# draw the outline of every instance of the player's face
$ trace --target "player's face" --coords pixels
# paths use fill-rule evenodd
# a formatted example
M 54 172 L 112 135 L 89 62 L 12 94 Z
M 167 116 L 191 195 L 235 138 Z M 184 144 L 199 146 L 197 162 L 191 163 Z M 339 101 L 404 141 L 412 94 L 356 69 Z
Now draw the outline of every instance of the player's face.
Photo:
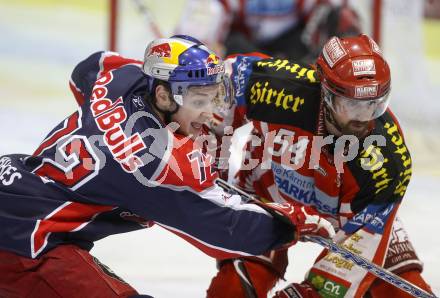
M 373 100 L 369 101 L 362 101 L 351 99 L 349 99 L 335 95 L 333 98 L 333 117 L 340 127 L 343 135 L 354 135 L 360 138 L 364 136 L 368 133 L 370 122 L 374 118 L 373 116 L 375 112 L 377 107 L 377 103 Z
M 322 93 L 324 97 L 324 100 L 329 108 L 330 114 L 336 124 L 340 134 L 345 135 L 354 135 L 360 138 L 364 137 L 368 132 L 372 121 L 383 114 L 388 106 L 389 98 L 389 93 L 385 94 L 384 96 L 373 99 L 364 100 L 344 97 L 333 93 L 323 86 Z M 325 122 L 330 125 L 331 121 Z
M 371 121 L 363 121 L 350 119 L 350 118 L 343 114 L 337 114 L 332 111 L 331 112 L 333 115 L 334 120 L 336 121 L 340 128 L 341 134 L 344 135 L 353 135 L 359 138 L 363 138 L 368 133 Z
M 171 119 L 180 125 L 178 132 L 184 135 L 190 135 L 194 138 L 200 134 L 203 124 L 211 120 L 213 111 L 213 103 L 218 94 L 219 89 L 218 85 L 210 85 L 208 86 L 197 86 L 189 87 L 188 91 L 183 100 L 183 105 L 179 108 L 178 112 L 173 115 Z

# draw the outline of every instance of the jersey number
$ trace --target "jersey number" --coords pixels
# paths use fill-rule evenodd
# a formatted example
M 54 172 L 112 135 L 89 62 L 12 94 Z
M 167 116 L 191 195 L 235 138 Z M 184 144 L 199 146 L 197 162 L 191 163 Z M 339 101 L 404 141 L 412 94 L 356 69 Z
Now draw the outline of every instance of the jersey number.
M 81 127 L 81 111 L 79 110 L 70 116 L 64 123 L 64 127 L 54 132 L 47 138 L 46 138 L 35 152 L 33 156 L 38 156 L 50 148 L 56 146 L 55 159 L 44 158 L 41 164 L 33 172 L 41 177 L 47 177 L 73 190 L 75 190 L 90 180 L 98 174 L 100 166 L 99 161 L 88 140 L 85 136 L 77 135 L 72 134 Z

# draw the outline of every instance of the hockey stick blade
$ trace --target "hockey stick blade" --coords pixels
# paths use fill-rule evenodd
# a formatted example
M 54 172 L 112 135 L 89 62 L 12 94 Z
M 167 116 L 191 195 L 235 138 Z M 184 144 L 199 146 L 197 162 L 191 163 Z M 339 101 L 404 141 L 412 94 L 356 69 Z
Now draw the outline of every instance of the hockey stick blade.
M 408 282 L 400 277 L 389 271 L 373 263 L 361 256 L 353 253 L 340 245 L 339 245 L 328 239 L 318 236 L 307 235 L 302 238 L 308 241 L 319 244 L 333 252 L 338 254 L 348 261 L 351 261 L 357 265 L 363 268 L 377 277 L 393 285 L 406 292 L 414 297 L 429 298 L 434 298 L 438 297 L 432 294 L 431 294 Z

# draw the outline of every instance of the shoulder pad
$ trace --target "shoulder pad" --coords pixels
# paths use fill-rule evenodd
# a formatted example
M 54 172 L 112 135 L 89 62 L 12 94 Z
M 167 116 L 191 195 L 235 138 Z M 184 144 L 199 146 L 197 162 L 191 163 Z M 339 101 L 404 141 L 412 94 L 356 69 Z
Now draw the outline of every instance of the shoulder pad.
M 380 144 L 377 142 L 369 142 L 367 137 L 359 146 L 363 146 L 355 159 L 348 163 L 349 168 L 358 184 L 361 187 L 353 202 L 353 211 L 362 209 L 367 204 L 371 202 L 375 202 L 379 203 L 400 201 L 404 196 L 412 174 L 412 166 L 411 157 L 398 124 L 388 111 L 384 115 L 378 118 L 375 122 L 375 127 L 370 136 L 370 140 L 381 138 L 384 143 Z
M 271 58 L 253 62 L 252 72 L 246 90 L 247 117 L 251 119 L 277 124 L 285 124 L 295 126 L 313 133 L 316 131 L 321 102 L 320 97 L 320 86 L 317 75 L 315 70 L 311 67 L 288 60 L 275 59 Z

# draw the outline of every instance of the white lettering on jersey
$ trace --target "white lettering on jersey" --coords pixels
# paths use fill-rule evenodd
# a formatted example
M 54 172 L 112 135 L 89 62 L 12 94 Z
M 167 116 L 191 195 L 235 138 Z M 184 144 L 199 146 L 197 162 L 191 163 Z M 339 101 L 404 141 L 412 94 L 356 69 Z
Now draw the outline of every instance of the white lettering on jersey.
M 17 172 L 17 168 L 12 166 L 12 163 L 10 158 L 6 157 L 2 157 L 0 160 L 0 181 L 3 185 L 8 186 L 14 183 L 15 179 L 21 179 L 22 177 L 21 173 Z
M 136 154 L 138 152 L 146 148 L 146 146 L 138 132 L 131 136 L 127 136 L 122 128 L 121 124 L 127 120 L 127 113 L 123 104 L 123 98 L 121 97 L 113 101 L 105 97 L 108 91 L 106 85 L 113 80 L 112 72 L 108 72 L 101 78 L 97 81 L 93 89 L 91 99 L 92 102 L 90 107 L 96 123 L 98 127 L 104 134 L 104 141 L 116 161 L 120 164 L 124 171 L 131 173 L 135 172 L 138 168 L 144 165 L 142 161 Z

